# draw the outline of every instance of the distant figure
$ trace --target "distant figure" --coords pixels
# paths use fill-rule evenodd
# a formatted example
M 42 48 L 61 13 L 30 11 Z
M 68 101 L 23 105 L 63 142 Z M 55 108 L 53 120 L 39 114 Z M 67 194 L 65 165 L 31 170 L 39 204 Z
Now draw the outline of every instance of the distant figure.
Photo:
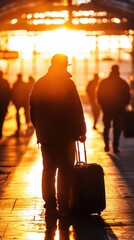
M 68 57 L 63 54 L 55 54 L 51 60 L 51 65 L 46 75 L 39 79 L 35 84 L 32 91 L 30 99 L 31 113 L 31 119 L 36 131 L 37 138 L 37 142 L 41 144 L 41 149 L 43 160 L 42 189 L 42 195 L 45 202 L 46 216 L 57 215 L 57 209 L 59 212 L 60 216 L 67 216 L 69 213 L 69 203 L 71 182 L 75 157 L 75 140 L 85 141 L 86 128 L 83 110 L 75 84 L 71 79 L 71 74 L 67 71 L 68 61 Z M 58 169 L 57 182 L 57 195 L 55 190 L 56 172 L 57 168 Z
M 100 114 L 100 107 L 96 100 L 96 92 L 98 85 L 99 82 L 99 78 L 98 74 L 94 74 L 94 78 L 88 82 L 88 84 L 86 88 L 86 91 L 90 101 L 92 111 L 94 119 L 93 128 L 94 129 L 96 129 L 96 125 Z
M 32 127 L 32 124 L 30 116 L 30 104 L 29 106 L 30 95 L 33 87 L 35 83 L 35 79 L 30 75 L 28 79 L 27 86 L 27 97 L 26 95 L 27 99 L 28 105 L 28 111 L 29 117 L 28 117 L 29 119 L 28 122 L 29 120 L 28 127 Z
M 9 103 L 10 101 L 11 95 L 10 86 L 7 80 L 3 78 L 3 73 L 4 72 L 0 71 L 0 140 L 2 137 L 2 130 L 5 118 L 8 108 Z
M 28 88 L 28 92 L 31 93 L 31 91 L 35 82 L 35 79 L 30 75 L 28 79 L 28 84 L 27 82 L 28 86 L 27 85 Z
M 119 152 L 118 146 L 119 148 L 119 140 L 121 132 L 122 120 L 122 115 L 125 110 L 125 107 L 129 104 L 130 100 L 130 93 L 129 86 L 126 81 L 121 78 L 120 77 L 119 66 L 117 65 L 113 65 L 111 69 L 110 75 L 105 79 L 101 81 L 98 89 L 97 96 L 98 101 L 102 109 L 103 113 L 104 131 L 103 133 L 105 145 L 105 151 L 108 152 L 109 150 L 109 131 L 111 127 L 111 123 L 112 124 L 113 130 L 113 149 L 115 153 Z
M 29 117 L 28 95 L 28 91 L 27 87 L 28 87 L 27 83 L 23 81 L 22 76 L 22 75 L 20 72 L 17 76 L 17 80 L 16 81 L 13 85 L 12 92 L 12 100 L 15 106 L 16 110 L 16 115 L 17 129 L 16 134 L 19 134 L 21 123 L 21 119 L 20 121 L 21 116 L 20 115 L 20 111 L 19 113 L 21 106 L 24 109 L 25 119 L 27 126 L 28 126 L 30 120 Z

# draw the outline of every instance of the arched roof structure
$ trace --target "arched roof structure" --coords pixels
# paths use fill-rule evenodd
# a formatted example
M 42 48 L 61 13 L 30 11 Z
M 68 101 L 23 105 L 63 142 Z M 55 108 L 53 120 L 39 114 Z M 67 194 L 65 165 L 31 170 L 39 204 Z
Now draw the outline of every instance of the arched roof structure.
M 93 4 L 98 4 L 96 5 L 101 6 L 103 7 L 109 11 L 111 11 L 119 14 L 125 17 L 126 17 L 134 23 L 134 0 L 100 0 L 102 1 L 98 0 L 93 0 L 91 1 L 95 3 Z
M 31 31 L 35 31 L 48 30 L 56 28 L 62 25 L 64 26 L 68 26 L 74 29 L 82 29 L 92 31 L 98 31 L 100 30 L 117 32 L 130 29 L 134 30 L 134 0 L 99 0 L 85 1 L 85 4 L 77 5 L 72 4 L 73 1 L 67 0 L 60 1 L 30 0 L 1 0 L 0 7 L 0 31 L 5 30 L 16 30 L 21 29 Z M 59 11 L 61 14 L 60 18 L 56 17 L 57 23 L 53 25 L 52 20 L 53 16 L 49 12 Z M 81 11 L 88 12 L 88 19 L 84 20 L 83 16 L 81 22 L 78 22 L 80 17 L 76 14 Z M 103 14 L 101 15 L 97 14 L 93 16 L 93 11 L 100 12 Z M 62 16 L 63 11 L 66 11 L 65 16 Z M 103 15 L 106 11 L 107 13 L 105 16 Z M 74 24 L 71 23 L 73 18 Z M 56 4 L 57 1 L 60 4 Z

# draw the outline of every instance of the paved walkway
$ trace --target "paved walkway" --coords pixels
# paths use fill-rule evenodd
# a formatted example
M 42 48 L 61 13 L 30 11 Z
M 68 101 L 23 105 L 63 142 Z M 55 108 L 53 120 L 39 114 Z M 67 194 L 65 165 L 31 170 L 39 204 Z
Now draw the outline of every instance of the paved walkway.
M 105 173 L 106 199 L 107 204 L 106 209 L 102 212 L 101 217 L 94 215 L 86 217 L 82 217 L 63 219 L 55 221 L 55 220 L 46 221 L 44 217 L 43 207 L 43 202 L 41 196 L 41 187 L 40 189 L 42 165 L 40 151 L 37 147 L 34 133 L 29 131 L 28 134 L 25 130 L 25 125 L 20 136 L 17 139 L 14 134 L 15 128 L 15 121 L 11 118 L 5 122 L 4 131 L 4 137 L 1 142 L 0 147 L 0 240 L 69 240 L 113 240 L 117 239 L 124 240 L 130 240 L 134 239 L 134 139 L 125 139 L 121 136 L 121 143 L 120 148 L 121 152 L 117 155 L 113 154 L 112 148 L 109 153 L 104 153 L 104 144 L 102 138 L 102 129 L 101 122 L 98 126 L 98 131 L 92 130 L 92 119 L 88 112 L 89 108 L 85 106 L 85 113 L 87 125 L 87 139 L 86 144 L 87 150 L 88 162 L 95 162 L 101 164 Z

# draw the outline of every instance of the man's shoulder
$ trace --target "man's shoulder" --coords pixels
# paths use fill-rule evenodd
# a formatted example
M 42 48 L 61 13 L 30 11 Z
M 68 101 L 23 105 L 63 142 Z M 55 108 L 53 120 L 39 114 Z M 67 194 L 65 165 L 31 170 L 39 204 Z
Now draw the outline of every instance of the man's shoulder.
M 121 84 L 125 86 L 129 86 L 128 82 L 124 79 L 122 78 L 118 79 L 120 80 Z
M 120 79 L 121 81 L 127 83 L 127 81 L 125 79 L 121 78 Z
M 108 83 L 109 77 L 105 78 L 104 78 L 99 82 L 99 86 L 100 86 L 104 85 Z
M 9 83 L 6 79 L 2 78 L 4 79 L 1 79 L 1 86 L 6 87 L 10 87 Z
M 94 80 L 89 80 L 87 86 L 87 87 L 91 87 L 94 83 Z
M 110 77 L 109 76 L 104 78 L 100 81 L 103 82 L 110 80 Z
M 44 84 L 44 82 L 46 79 L 46 75 L 45 75 L 41 77 L 34 83 L 34 87 L 36 87 L 40 85 Z
M 48 74 L 46 74 L 42 76 L 35 82 L 38 83 L 39 83 L 49 78 L 50 78 Z
M 38 94 L 42 92 L 43 91 L 44 91 L 45 86 L 46 88 L 45 84 L 46 80 L 45 82 L 46 78 L 46 75 L 43 76 L 36 81 L 33 86 L 32 90 L 32 94 Z

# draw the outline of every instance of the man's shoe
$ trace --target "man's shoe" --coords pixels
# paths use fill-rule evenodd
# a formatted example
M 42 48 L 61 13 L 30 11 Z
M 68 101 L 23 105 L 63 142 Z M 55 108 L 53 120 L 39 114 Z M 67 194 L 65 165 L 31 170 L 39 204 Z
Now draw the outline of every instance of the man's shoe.
M 20 131 L 21 130 L 16 130 L 15 135 L 17 137 L 19 137 Z
M 107 145 L 106 144 L 104 149 L 106 153 L 107 152 L 109 151 L 109 146 Z
M 118 148 L 114 148 L 114 153 L 116 154 L 120 152 Z
M 97 130 L 96 125 L 93 125 L 93 129 L 96 130 Z

